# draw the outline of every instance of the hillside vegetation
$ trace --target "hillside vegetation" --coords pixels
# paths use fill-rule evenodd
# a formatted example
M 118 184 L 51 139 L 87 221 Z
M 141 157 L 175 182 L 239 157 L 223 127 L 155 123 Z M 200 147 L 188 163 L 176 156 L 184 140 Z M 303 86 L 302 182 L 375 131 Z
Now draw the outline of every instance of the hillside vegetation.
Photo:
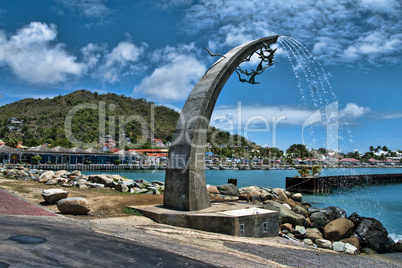
M 117 140 L 121 138 L 130 138 L 134 143 L 144 137 L 149 140 L 152 136 L 170 142 L 180 113 L 164 106 L 157 105 L 144 99 L 136 99 L 112 93 L 102 94 L 85 90 L 80 90 L 64 96 L 58 96 L 53 98 L 37 99 L 28 98 L 9 104 L 0 107 L 0 138 L 13 138 L 23 141 L 26 146 L 34 146 L 45 142 L 52 143 L 59 141 L 66 141 L 65 123 L 71 121 L 71 130 L 74 138 L 85 143 L 99 143 L 99 133 L 113 136 Z M 208 134 L 208 143 L 213 136 L 215 145 L 228 144 L 229 139 L 238 140 L 226 132 L 221 132 L 212 126 Z M 21 130 L 10 132 L 7 126 L 10 117 L 18 117 L 24 121 Z M 247 145 L 248 141 L 242 138 L 242 145 Z

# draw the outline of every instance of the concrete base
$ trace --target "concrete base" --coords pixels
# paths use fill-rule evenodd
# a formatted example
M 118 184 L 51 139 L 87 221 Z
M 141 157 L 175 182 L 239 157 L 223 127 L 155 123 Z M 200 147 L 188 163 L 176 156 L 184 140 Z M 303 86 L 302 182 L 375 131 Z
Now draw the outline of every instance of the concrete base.
M 214 203 L 211 207 L 194 212 L 173 210 L 165 208 L 162 206 L 133 206 L 129 208 L 135 209 L 157 222 L 170 225 L 195 229 L 212 232 L 236 236 L 255 237 L 272 237 L 278 235 L 279 223 L 279 212 L 259 208 L 248 203 L 234 202 L 236 203 Z

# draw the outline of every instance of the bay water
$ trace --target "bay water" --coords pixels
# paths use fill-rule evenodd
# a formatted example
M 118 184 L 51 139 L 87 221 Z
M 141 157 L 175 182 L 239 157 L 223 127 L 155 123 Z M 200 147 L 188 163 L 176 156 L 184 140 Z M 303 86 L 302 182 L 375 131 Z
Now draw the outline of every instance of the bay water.
M 313 207 L 323 208 L 330 206 L 335 206 L 343 208 L 349 215 L 354 212 L 358 213 L 360 216 L 376 218 L 381 222 L 388 231 L 391 238 L 395 240 L 402 239 L 402 184 L 378 184 L 380 185 L 362 186 L 358 186 L 346 189 L 338 189 L 330 194 L 321 195 L 303 194 L 303 200 L 310 202 Z M 207 184 L 216 185 L 226 184 L 229 178 L 237 179 L 238 187 L 254 186 L 274 188 L 285 188 L 285 178 L 299 175 L 296 170 L 205 170 Z M 395 173 L 402 174 L 402 168 L 328 168 L 321 171 L 321 176 L 342 175 L 388 174 Z M 115 172 L 112 174 L 117 174 L 132 179 L 143 179 L 151 182 L 152 180 L 164 181 L 165 177 L 165 170 L 145 170 L 143 171 Z M 94 171 L 83 171 L 82 173 L 88 175 L 101 173 Z

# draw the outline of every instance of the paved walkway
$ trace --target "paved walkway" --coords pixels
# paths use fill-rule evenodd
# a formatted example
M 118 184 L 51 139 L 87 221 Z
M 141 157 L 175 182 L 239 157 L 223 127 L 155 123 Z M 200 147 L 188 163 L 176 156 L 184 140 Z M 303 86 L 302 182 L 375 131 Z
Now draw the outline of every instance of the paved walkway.
M 15 215 L 38 216 L 57 216 L 56 214 L 41 207 L 25 200 L 2 189 L 0 189 L 0 215 Z

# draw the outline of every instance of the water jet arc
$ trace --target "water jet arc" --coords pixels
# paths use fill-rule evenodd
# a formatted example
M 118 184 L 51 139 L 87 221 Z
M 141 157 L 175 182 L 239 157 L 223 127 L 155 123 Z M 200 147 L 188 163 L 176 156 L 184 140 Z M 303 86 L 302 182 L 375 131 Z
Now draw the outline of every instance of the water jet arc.
M 182 110 L 173 135 L 172 142 L 169 153 L 169 165 L 166 171 L 165 179 L 164 202 L 164 207 L 177 210 L 186 211 L 194 211 L 203 209 L 211 206 L 206 186 L 204 163 L 205 153 L 205 146 L 207 138 L 207 132 L 211 116 L 218 97 L 223 87 L 236 68 L 249 56 L 259 49 L 277 42 L 278 36 L 270 36 L 248 42 L 232 49 L 211 66 L 196 85 L 190 94 Z

